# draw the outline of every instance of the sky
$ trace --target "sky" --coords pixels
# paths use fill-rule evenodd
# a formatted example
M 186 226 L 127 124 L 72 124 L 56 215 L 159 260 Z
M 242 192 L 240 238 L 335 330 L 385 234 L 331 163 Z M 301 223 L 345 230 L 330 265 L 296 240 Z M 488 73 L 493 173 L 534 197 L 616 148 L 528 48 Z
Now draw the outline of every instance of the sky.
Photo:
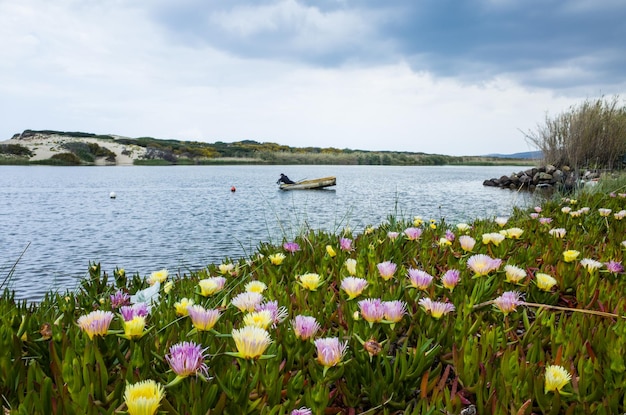
M 611 0 L 141 0 L 0 0 L 0 142 L 26 129 L 70 131 L 204 142 L 253 140 L 297 147 L 328 147 L 380 151 L 404 151 L 454 155 L 507 154 L 537 150 L 524 136 L 537 129 L 548 117 L 555 116 L 587 100 L 618 96 L 623 103 L 626 94 L 626 0 Z

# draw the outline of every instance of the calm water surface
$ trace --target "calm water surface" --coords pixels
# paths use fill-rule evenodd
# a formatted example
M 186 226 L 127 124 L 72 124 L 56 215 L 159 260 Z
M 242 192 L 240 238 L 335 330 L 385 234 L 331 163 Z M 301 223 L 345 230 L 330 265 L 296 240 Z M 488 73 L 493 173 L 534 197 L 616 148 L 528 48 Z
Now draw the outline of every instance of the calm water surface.
M 86 276 L 89 261 L 101 262 L 103 270 L 111 273 L 116 266 L 143 275 L 166 267 L 172 274 L 201 268 L 224 259 L 251 256 L 261 241 L 278 243 L 292 239 L 307 227 L 336 233 L 347 226 L 359 233 L 368 225 L 379 225 L 391 214 L 409 219 L 416 215 L 454 223 L 509 214 L 514 206 L 525 206 L 533 202 L 530 195 L 482 186 L 483 180 L 523 169 L 519 167 L 488 167 L 302 166 L 51 167 L 47 166 L 0 166 L 0 284 L 29 242 L 9 284 L 19 298 L 40 299 L 47 291 L 73 289 L 81 278 Z M 281 172 L 295 180 L 336 175 L 338 184 L 331 190 L 296 191 L 288 192 L 279 191 L 275 182 Z M 109 193 L 114 191 L 118 198 L 110 199 Z M 230 186 L 236 186 L 237 192 L 231 193 Z

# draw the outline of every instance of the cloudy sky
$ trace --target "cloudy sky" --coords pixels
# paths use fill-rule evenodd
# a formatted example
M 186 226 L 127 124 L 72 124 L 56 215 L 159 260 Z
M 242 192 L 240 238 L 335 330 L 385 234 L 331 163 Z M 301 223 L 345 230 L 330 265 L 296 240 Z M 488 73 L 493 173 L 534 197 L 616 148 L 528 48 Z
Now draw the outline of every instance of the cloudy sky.
M 47 129 L 212 142 L 248 139 L 300 147 L 312 146 L 374 150 L 395 150 L 458 155 L 523 152 L 536 149 L 526 142 L 523 132 L 535 129 L 547 116 L 557 114 L 587 99 L 617 95 L 626 99 L 626 0 L 113 0 L 0 0 L 0 142 L 25 129 Z

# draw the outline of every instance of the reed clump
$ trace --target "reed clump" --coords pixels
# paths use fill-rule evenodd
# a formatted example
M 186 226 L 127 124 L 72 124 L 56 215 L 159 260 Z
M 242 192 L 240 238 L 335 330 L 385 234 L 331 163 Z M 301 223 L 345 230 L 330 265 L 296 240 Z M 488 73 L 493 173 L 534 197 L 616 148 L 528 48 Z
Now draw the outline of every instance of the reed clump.
M 500 414 L 617 413 L 626 412 L 626 298 L 626 280 L 623 270 L 626 222 L 626 194 L 622 187 L 551 200 L 532 209 L 516 209 L 510 216 L 456 225 L 417 217 L 407 221 L 396 218 L 358 232 L 346 228 L 339 234 L 311 231 L 281 245 L 261 244 L 253 256 L 237 260 L 228 259 L 187 275 L 170 275 L 163 269 L 148 276 L 130 275 L 118 268 L 109 273 L 93 262 L 78 291 L 48 294 L 39 304 L 17 301 L 7 289 L 0 299 L 0 398 L 5 413 L 113 414 L 118 413 L 211 414 L 430 414 L 471 412 Z

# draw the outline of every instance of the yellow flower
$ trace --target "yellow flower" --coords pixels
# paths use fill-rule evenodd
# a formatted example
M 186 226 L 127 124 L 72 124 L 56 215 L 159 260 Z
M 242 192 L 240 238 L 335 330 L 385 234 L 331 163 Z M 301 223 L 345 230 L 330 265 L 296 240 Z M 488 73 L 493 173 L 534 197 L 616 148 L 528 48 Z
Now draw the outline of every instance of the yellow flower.
M 555 284 L 557 283 L 556 279 L 549 275 L 544 273 L 538 273 L 535 275 L 536 279 L 536 283 L 538 288 L 544 291 L 550 291 Z
M 499 233 L 487 233 L 482 235 L 482 243 L 486 245 L 487 244 L 492 243 L 496 246 L 498 246 L 505 238 L 505 236 Z
M 308 273 L 300 276 L 299 275 L 300 284 L 305 288 L 309 290 L 314 291 L 319 287 L 321 283 L 321 279 L 319 275 L 315 273 Z
M 152 380 L 147 380 L 132 384 L 127 384 L 124 394 L 124 398 L 130 415 L 151 415 L 155 414 L 165 393 L 163 386 Z
M 183 298 L 182 299 L 174 304 L 174 307 L 176 311 L 176 314 L 180 316 L 184 316 L 188 315 L 188 310 L 186 309 L 190 306 L 194 305 L 194 299 Z
M 199 288 L 200 286 L 201 295 L 206 297 L 214 294 L 222 290 L 225 284 L 226 280 L 224 277 L 208 277 L 210 278 L 203 279 L 198 282 Z
M 345 260 L 345 266 L 348 272 L 351 276 L 354 276 L 356 273 L 356 269 L 357 261 L 354 259 L 350 258 Z
M 497 217 L 493 220 L 501 227 L 504 227 L 508 221 L 508 218 L 506 217 Z
M 145 317 L 135 316 L 132 320 L 126 321 L 125 320 L 123 324 L 124 328 L 124 336 L 128 339 L 136 339 L 141 338 L 144 333 L 145 326 L 146 324 Z
M 221 274 L 227 274 L 233 271 L 234 267 L 234 264 L 230 263 L 226 264 L 222 263 L 218 267 Z
M 612 210 L 610 209 L 605 208 L 602 208 L 598 209 L 598 211 L 601 217 L 607 217 L 611 214 Z
M 413 219 L 413 225 L 416 227 L 418 227 L 422 225 L 423 223 L 423 219 L 419 216 L 415 216 Z
M 546 367 L 545 380 L 545 393 L 557 391 L 560 392 L 563 387 L 568 384 L 571 379 L 571 375 L 566 369 L 561 366 L 557 365 L 550 365 Z
M 505 237 L 507 237 L 511 239 L 519 239 L 523 233 L 523 229 L 517 227 L 514 227 L 500 232 L 504 232 Z
M 260 281 L 251 281 L 246 284 L 244 289 L 248 292 L 252 292 L 263 293 L 267 287 L 268 286 L 264 283 Z
M 168 271 L 165 269 L 161 269 L 163 270 L 156 271 L 152 273 L 148 279 L 148 283 L 153 286 L 156 282 L 163 283 L 168 277 Z
M 452 245 L 452 242 L 448 239 L 444 237 L 441 237 L 438 242 L 438 246 L 440 247 L 444 247 Z
M 513 265 L 507 265 L 504 267 L 506 274 L 506 282 L 515 283 L 515 284 L 519 283 L 522 279 L 526 278 L 527 275 L 524 269 L 518 267 Z
M 173 287 L 174 283 L 172 281 L 168 281 L 164 286 L 163 289 L 165 294 L 169 294 Z
M 567 214 L 569 214 L 571 211 L 571 207 L 567 206 L 561 208 L 562 213 Z
M 277 253 L 275 254 L 269 255 L 269 257 L 268 257 L 273 265 L 281 265 L 284 260 L 287 257 L 282 253 Z
M 580 254 L 580 252 L 576 250 L 567 250 L 563 252 L 564 260 L 566 262 L 572 262 L 576 260 Z
M 329 256 L 334 258 L 336 256 L 336 252 L 332 246 L 331 245 L 327 245 L 326 248 L 326 252 L 327 252 Z
M 270 334 L 264 329 L 252 326 L 246 326 L 240 329 L 236 329 L 232 331 L 232 336 L 235 342 L 238 351 L 236 356 L 246 359 L 253 359 L 261 357 L 271 342 Z
M 463 232 L 469 231 L 472 228 L 466 223 L 458 223 L 456 226 L 458 230 L 458 231 Z
M 272 314 L 270 310 L 263 310 L 261 311 L 257 311 L 249 313 L 244 316 L 243 322 L 244 326 L 251 326 L 258 327 L 263 329 L 267 329 L 273 322 Z

